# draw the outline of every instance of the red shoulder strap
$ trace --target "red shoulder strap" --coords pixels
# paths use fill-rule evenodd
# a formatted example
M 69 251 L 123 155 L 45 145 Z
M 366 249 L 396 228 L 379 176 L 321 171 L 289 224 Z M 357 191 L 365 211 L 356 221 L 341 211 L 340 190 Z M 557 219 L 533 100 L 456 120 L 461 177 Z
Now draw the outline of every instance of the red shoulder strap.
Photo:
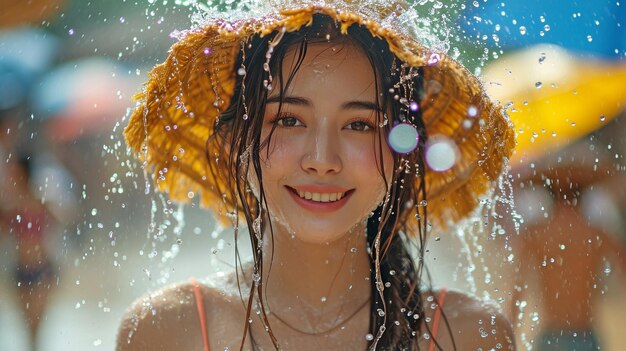
M 446 293 L 446 289 L 442 288 L 436 300 L 437 304 L 433 321 L 433 324 L 431 332 L 431 337 L 428 351 L 434 351 L 436 346 L 435 342 L 435 338 L 438 332 L 438 327 L 440 323 L 442 311 L 441 310 L 443 306 Z
M 192 282 L 194 290 L 194 294 L 198 313 L 199 317 L 204 347 L 204 351 L 210 351 L 208 337 L 208 332 L 206 323 L 206 319 L 204 306 L 202 296 L 200 289 L 199 284 L 193 277 Z

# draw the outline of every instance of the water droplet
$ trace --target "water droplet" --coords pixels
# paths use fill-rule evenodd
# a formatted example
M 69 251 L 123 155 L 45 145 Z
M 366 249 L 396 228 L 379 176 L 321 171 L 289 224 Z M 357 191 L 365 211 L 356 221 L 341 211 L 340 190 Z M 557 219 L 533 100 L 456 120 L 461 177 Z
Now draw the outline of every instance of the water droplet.
M 472 105 L 471 104 L 468 108 L 467 112 L 467 116 L 470 117 L 476 117 L 477 113 L 478 115 L 478 110 L 476 106 Z
M 600 121 L 604 122 L 606 118 L 605 115 L 600 115 Z
M 428 61 L 428 65 L 431 66 L 436 65 L 441 59 L 441 58 L 440 54 L 436 53 L 432 53 Z
M 539 314 L 540 313 L 535 312 L 531 313 L 531 319 L 533 322 L 537 322 L 539 319 Z
M 520 26 L 519 29 L 521 35 L 526 35 L 527 31 L 526 27 L 524 26 Z
M 593 40 L 593 37 L 590 35 L 587 36 L 587 41 L 590 42 L 594 41 Z
M 249 118 L 248 114 L 243 114 L 242 118 L 244 119 L 242 120 L 247 120 Z
M 540 56 L 538 60 L 539 64 L 543 64 L 546 58 L 546 53 L 541 52 Z
M 75 31 L 74 33 L 74 29 L 70 28 L 68 31 L 68 33 L 70 36 L 74 35 Z
M 535 86 L 537 89 L 542 88 L 543 84 L 543 83 L 539 81 L 535 83 Z
M 211 53 L 211 52 L 210 48 L 206 47 L 205 49 L 204 47 L 203 53 L 207 55 Z
M 411 101 L 409 105 L 410 110 L 413 112 L 414 112 L 418 111 L 419 107 L 418 103 L 414 101 Z
M 245 68 L 241 67 L 240 67 L 237 72 L 239 74 L 237 75 L 243 76 L 247 73 L 246 72 Z
M 372 341 L 374 338 L 375 337 L 371 334 L 370 333 L 366 334 L 365 339 L 368 341 Z

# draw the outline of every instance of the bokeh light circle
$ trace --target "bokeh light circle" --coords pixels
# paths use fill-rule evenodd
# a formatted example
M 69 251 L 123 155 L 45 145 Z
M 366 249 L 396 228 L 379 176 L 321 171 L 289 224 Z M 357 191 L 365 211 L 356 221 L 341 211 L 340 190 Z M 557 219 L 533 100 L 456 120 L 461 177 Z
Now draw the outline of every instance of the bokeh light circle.
M 449 138 L 441 136 L 434 136 L 429 141 L 426 146 L 425 158 L 428 165 L 433 171 L 441 172 L 446 171 L 453 167 L 459 158 L 459 151 L 457 145 Z
M 406 123 L 400 123 L 392 128 L 389 134 L 388 139 L 388 144 L 395 152 L 404 154 L 412 152 L 418 146 L 419 136 L 416 129 L 413 125 Z

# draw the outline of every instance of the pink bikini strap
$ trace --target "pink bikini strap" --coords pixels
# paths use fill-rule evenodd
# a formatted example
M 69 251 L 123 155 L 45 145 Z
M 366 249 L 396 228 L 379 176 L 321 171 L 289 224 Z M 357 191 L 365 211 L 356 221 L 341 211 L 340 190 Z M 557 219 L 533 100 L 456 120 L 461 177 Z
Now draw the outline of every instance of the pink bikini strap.
M 435 312 L 431 333 L 431 337 L 429 347 L 429 351 L 434 351 L 436 346 L 435 342 L 435 338 L 437 334 L 442 312 L 441 311 L 443 306 L 446 293 L 446 289 L 442 288 L 436 301 L 437 305 Z
M 208 337 L 208 333 L 206 323 L 206 319 L 204 305 L 200 288 L 199 283 L 193 278 L 191 279 L 194 290 L 194 294 L 200 323 L 203 341 L 204 347 L 204 351 L 210 351 Z

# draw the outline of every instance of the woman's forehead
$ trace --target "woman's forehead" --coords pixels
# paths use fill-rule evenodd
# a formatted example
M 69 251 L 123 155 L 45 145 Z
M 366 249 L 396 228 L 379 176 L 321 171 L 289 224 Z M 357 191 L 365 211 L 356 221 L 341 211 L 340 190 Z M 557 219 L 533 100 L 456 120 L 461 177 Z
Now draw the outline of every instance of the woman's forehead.
M 287 89 L 287 93 L 297 92 L 303 94 L 332 94 L 348 92 L 349 94 L 373 99 L 375 95 L 375 81 L 374 70 L 367 56 L 360 47 L 348 40 L 334 40 L 329 42 L 313 42 L 307 44 L 306 54 L 300 66 L 295 73 L 293 80 Z M 286 51 L 282 66 L 282 78 L 289 77 L 296 66 L 299 54 L 297 46 L 292 46 Z M 279 91 L 273 91 L 269 96 L 278 95 Z

